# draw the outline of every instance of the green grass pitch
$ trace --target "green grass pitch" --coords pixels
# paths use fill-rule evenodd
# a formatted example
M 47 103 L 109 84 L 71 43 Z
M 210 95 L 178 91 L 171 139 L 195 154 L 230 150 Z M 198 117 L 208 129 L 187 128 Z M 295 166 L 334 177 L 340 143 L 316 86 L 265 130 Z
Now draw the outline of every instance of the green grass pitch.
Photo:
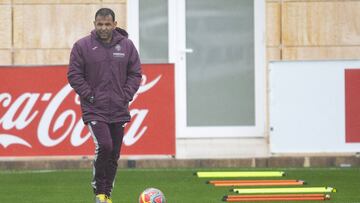
M 198 178 L 192 174 L 197 171 L 209 171 L 213 170 L 230 171 L 235 171 L 273 170 L 271 169 L 242 169 L 229 168 L 225 169 L 119 169 L 113 196 L 114 203 L 137 203 L 139 194 L 146 188 L 151 187 L 156 187 L 163 191 L 167 199 L 167 203 L 220 203 L 224 194 L 235 194 L 229 191 L 232 187 L 215 187 L 204 182 L 211 179 L 202 178 Z M 0 171 L 0 202 L 44 203 L 89 203 L 93 202 L 93 196 L 90 184 L 92 174 L 92 170 L 68 170 L 64 171 Z M 360 203 L 360 168 L 305 168 L 293 169 L 272 169 L 275 170 L 282 170 L 286 172 L 286 176 L 278 179 L 296 179 L 305 180 L 308 184 L 304 186 L 329 186 L 334 187 L 339 191 L 331 194 L 331 201 L 322 201 L 320 202 L 339 203 Z

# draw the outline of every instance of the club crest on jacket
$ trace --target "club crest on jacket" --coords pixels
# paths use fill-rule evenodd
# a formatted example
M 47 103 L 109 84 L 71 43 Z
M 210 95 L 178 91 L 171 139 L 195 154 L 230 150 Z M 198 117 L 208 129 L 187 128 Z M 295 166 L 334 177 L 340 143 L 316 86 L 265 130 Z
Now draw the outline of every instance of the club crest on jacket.
M 120 43 L 119 45 L 118 43 L 115 47 L 115 50 L 119 52 L 121 49 Z

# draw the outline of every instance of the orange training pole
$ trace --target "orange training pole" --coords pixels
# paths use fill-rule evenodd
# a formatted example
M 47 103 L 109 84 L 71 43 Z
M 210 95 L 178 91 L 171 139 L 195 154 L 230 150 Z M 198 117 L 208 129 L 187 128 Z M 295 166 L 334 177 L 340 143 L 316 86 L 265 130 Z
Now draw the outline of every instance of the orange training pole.
M 320 194 L 275 194 L 271 195 L 234 195 L 224 196 L 223 201 L 230 202 L 234 202 L 253 201 L 268 201 L 279 200 L 277 201 L 284 200 L 292 200 L 296 201 L 309 200 L 326 200 L 330 199 L 330 195 Z
M 263 182 L 243 183 L 237 183 L 233 182 L 235 183 L 216 183 L 212 185 L 217 186 L 280 186 L 297 185 L 302 185 L 305 183 L 303 182 Z
M 314 194 L 268 194 L 250 195 L 229 195 L 223 197 L 228 199 L 235 198 L 251 198 L 268 197 L 325 197 L 326 195 L 321 193 L 318 193 Z

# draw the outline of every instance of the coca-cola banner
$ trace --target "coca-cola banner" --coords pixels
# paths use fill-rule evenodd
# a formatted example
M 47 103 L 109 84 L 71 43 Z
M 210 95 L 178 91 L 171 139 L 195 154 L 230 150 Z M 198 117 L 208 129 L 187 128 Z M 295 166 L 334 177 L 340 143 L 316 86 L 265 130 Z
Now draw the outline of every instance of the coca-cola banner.
M 68 83 L 66 78 L 67 66 L 36 66 L 32 67 L 0 67 L 0 157 L 33 156 L 94 155 L 94 147 L 92 136 L 82 121 L 79 98 Z M 125 134 L 123 142 L 122 154 L 131 155 L 175 155 L 174 76 L 174 64 L 147 64 L 142 66 L 143 76 L 140 88 L 130 104 L 131 122 L 126 125 Z

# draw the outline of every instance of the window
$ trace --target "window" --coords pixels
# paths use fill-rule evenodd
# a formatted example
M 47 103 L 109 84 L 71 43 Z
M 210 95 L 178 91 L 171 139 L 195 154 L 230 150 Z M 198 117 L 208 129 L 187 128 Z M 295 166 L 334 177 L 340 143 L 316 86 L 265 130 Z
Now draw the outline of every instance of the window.
M 142 63 L 168 63 L 168 5 L 167 0 L 139 0 L 139 32 L 140 56 Z

